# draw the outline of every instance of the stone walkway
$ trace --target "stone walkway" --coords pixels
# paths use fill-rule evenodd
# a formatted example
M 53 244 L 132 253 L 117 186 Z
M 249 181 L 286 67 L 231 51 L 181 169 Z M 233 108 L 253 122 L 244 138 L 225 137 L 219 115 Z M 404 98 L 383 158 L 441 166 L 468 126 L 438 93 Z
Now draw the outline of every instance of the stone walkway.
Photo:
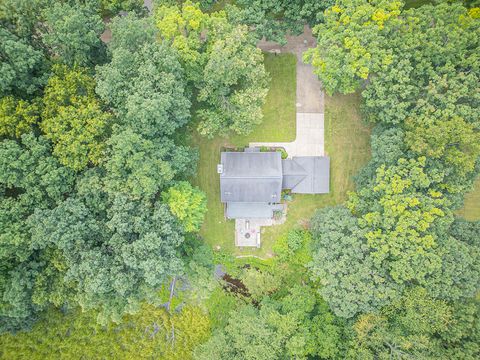
M 302 58 L 304 52 L 309 48 L 316 46 L 316 42 L 309 27 L 305 26 L 304 33 L 299 36 L 288 36 L 286 45 L 282 47 L 277 44 L 272 42 L 262 41 L 258 42 L 258 47 L 265 51 L 277 53 L 283 53 L 287 52 L 295 54 L 297 58 L 296 73 L 296 104 L 297 108 L 296 121 L 296 137 L 295 141 L 288 143 L 257 143 L 253 142 L 248 145 L 252 146 L 283 147 L 287 152 L 289 157 L 298 156 L 324 156 L 324 92 L 322 91 L 321 84 L 317 77 L 313 72 L 312 66 L 303 63 Z

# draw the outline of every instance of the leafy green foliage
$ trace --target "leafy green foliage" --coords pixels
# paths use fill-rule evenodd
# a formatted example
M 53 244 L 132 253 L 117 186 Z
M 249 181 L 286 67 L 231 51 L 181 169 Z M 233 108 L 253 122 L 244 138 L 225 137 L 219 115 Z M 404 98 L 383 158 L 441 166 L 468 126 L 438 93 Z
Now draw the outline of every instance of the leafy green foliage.
M 279 238 L 273 246 L 273 249 L 280 262 L 288 262 L 289 264 L 303 266 L 311 261 L 311 249 L 310 249 L 312 237 L 309 231 L 297 229 L 290 230 L 287 235 Z
M 157 203 L 152 206 L 142 202 L 133 202 L 122 196 L 117 196 L 111 203 L 104 220 L 94 218 L 82 201 L 70 198 L 54 209 L 38 211 L 28 220 L 32 230 L 32 243 L 36 246 L 51 244 L 62 250 L 67 264 L 66 279 L 77 283 L 77 301 L 83 309 L 100 309 L 99 320 L 104 323 L 110 320 L 119 321 L 124 313 L 135 313 L 140 307 L 141 301 L 145 299 L 152 301 L 156 298 L 156 290 L 171 276 L 181 272 L 182 264 L 176 252 L 183 239 L 174 219 L 164 205 Z
M 476 160 L 480 157 L 480 133 L 477 125 L 467 122 L 459 117 L 453 117 L 445 120 L 433 118 L 421 121 L 415 121 L 408 119 L 405 121 L 406 135 L 405 139 L 406 143 L 415 153 L 428 156 L 435 159 L 438 158 L 444 159 L 446 165 L 457 169 L 463 175 L 470 173 L 475 169 Z
M 50 304 L 61 305 L 71 295 L 70 284 L 63 283 L 61 275 L 64 270 L 62 256 L 44 244 L 40 248 L 33 246 L 27 221 L 36 209 L 46 209 L 54 207 L 61 202 L 72 189 L 74 180 L 73 173 L 67 168 L 61 166 L 55 158 L 51 156 L 51 147 L 48 141 L 42 137 L 37 138 L 31 134 L 23 134 L 20 143 L 12 140 L 3 140 L 0 144 L 0 212 L 0 257 L 2 265 L 0 269 L 0 288 L 2 296 L 0 300 L 0 314 L 1 322 L 0 331 L 13 330 L 27 325 L 34 320 L 37 312 Z
M 256 301 L 260 301 L 263 297 L 269 294 L 275 292 L 279 288 L 281 279 L 277 276 L 265 271 L 260 271 L 254 268 L 250 268 L 245 270 L 242 274 L 241 279 L 242 282 L 246 287 L 252 299 Z
M 192 349 L 197 345 L 205 341 L 210 332 L 210 322 L 207 316 L 197 307 L 186 307 L 180 312 L 170 316 L 164 309 L 150 305 L 143 305 L 138 314 L 125 316 L 122 324 L 103 326 L 97 324 L 96 319 L 97 314 L 93 311 L 84 312 L 76 310 L 65 313 L 58 311 L 49 311 L 45 317 L 34 326 L 31 332 L 20 332 L 15 335 L 7 334 L 0 337 L 1 356 L 7 358 L 45 359 L 54 355 L 60 359 L 69 359 L 76 358 L 80 354 L 88 358 L 112 358 L 121 359 L 156 358 L 164 360 L 190 360 Z
M 187 147 L 175 146 L 172 140 L 167 139 L 149 140 L 127 128 L 123 131 L 113 135 L 108 142 L 107 158 L 104 165 L 107 172 L 105 185 L 109 192 L 127 194 L 133 198 L 140 198 L 151 199 L 160 191 L 171 184 L 176 175 L 188 173 L 186 169 L 191 168 L 195 158 Z
M 54 154 L 60 159 L 61 163 L 75 170 L 81 170 L 87 166 L 89 162 L 97 165 L 103 156 L 104 147 L 103 143 L 111 117 L 108 113 L 102 111 L 99 101 L 95 97 L 94 91 L 95 83 L 93 79 L 82 70 L 70 70 L 62 65 L 54 67 L 55 75 L 49 79 L 44 96 L 44 107 L 42 119 L 40 126 L 46 137 L 52 140 L 55 145 Z
M 104 25 L 102 20 L 92 3 L 82 4 L 56 3 L 44 11 L 45 24 L 46 30 L 42 35 L 43 43 L 48 47 L 54 58 L 58 57 L 61 62 L 70 66 L 76 65 L 81 66 L 89 66 L 94 64 L 100 60 L 104 49 L 100 36 L 104 30 Z
M 377 263 L 388 261 L 387 269 L 394 280 L 400 283 L 414 281 L 420 281 L 431 272 L 438 268 L 440 260 L 430 251 L 436 246 L 436 237 L 434 228 L 448 221 L 442 219 L 449 214 L 444 210 L 448 205 L 441 192 L 435 190 L 435 183 L 441 182 L 442 178 L 425 172 L 425 157 L 417 160 L 398 159 L 398 165 L 387 168 L 383 166 L 377 169 L 377 176 L 372 188 L 364 188 L 351 198 L 349 206 L 353 213 L 360 215 L 359 225 L 367 231 L 365 236 L 368 247 L 372 250 L 371 254 Z
M 144 2 L 141 0 L 100 0 L 102 14 L 107 15 L 117 14 L 121 11 L 128 11 L 126 12 L 133 11 L 140 12 L 143 7 Z
M 319 210 L 311 221 L 311 227 L 313 235 L 313 262 L 309 265 L 313 280 L 319 281 L 320 285 L 319 292 L 328 303 L 336 315 L 347 318 L 351 317 L 358 313 L 371 311 L 397 298 L 401 290 L 401 286 L 388 280 L 388 275 L 385 269 L 377 267 L 371 255 L 368 248 L 362 239 L 365 235 L 365 230 L 361 229 L 356 218 L 345 207 L 337 207 Z
M 30 132 L 39 119 L 39 110 L 38 101 L 29 102 L 24 100 L 18 100 L 10 96 L 0 99 L 0 136 L 3 136 L 20 138 L 22 134 Z
M 418 288 L 414 288 L 405 294 L 402 298 L 383 310 L 381 314 L 366 314 L 359 317 L 354 326 L 355 334 L 355 339 L 350 350 L 350 358 L 375 358 L 404 357 L 411 356 L 419 358 L 457 358 L 474 359 L 479 353 L 479 346 L 471 344 L 479 335 L 478 327 L 472 324 L 478 316 L 478 305 L 471 303 L 464 304 L 453 307 L 442 301 L 429 298 L 425 290 Z M 460 338 L 467 345 L 464 349 L 459 343 Z
M 34 48 L 28 43 L 0 26 L 0 96 L 11 95 L 22 96 L 34 94 L 45 82 L 45 77 L 43 73 L 45 69 L 45 59 L 42 52 Z
M 52 0 L 2 0 L 0 3 L 0 25 L 31 44 L 36 45 L 40 43 L 38 33 L 42 18 L 43 10 L 52 4 Z
M 220 40 L 215 41 L 211 46 L 211 51 L 203 72 L 203 77 L 198 98 L 200 102 L 207 104 L 207 108 L 199 110 L 199 116 L 202 120 L 199 125 L 199 132 L 204 135 L 211 136 L 217 133 L 224 133 L 226 128 L 232 130 L 236 133 L 242 135 L 250 133 L 253 127 L 261 122 L 263 116 L 261 109 L 268 91 L 267 86 L 265 69 L 262 63 L 263 58 L 260 52 L 249 39 L 248 28 L 244 27 L 237 27 Z
M 195 232 L 199 230 L 202 224 L 207 208 L 206 196 L 201 190 L 191 185 L 187 181 L 182 181 L 169 188 L 168 190 L 162 193 L 162 199 L 169 207 L 172 214 L 176 216 L 187 232 Z
M 310 355 L 335 356 L 341 357 L 342 350 L 340 344 L 344 337 L 342 324 L 335 321 L 325 305 L 317 302 L 313 291 L 306 286 L 296 285 L 291 287 L 286 295 L 278 299 L 264 298 L 258 308 L 251 305 L 244 305 L 230 312 L 227 325 L 223 329 L 215 331 L 212 337 L 206 343 L 199 346 L 194 353 L 195 359 L 269 359 L 306 358 Z M 318 336 L 313 331 L 321 325 L 323 330 L 323 336 Z
M 354 92 L 362 80 L 368 79 L 369 75 L 376 72 L 392 63 L 393 59 L 392 49 L 382 47 L 382 38 L 388 35 L 399 23 L 398 19 L 402 3 L 398 1 L 391 2 L 382 0 L 366 1 L 362 0 L 346 1 L 339 0 L 333 7 L 325 11 L 324 23 L 316 26 L 313 32 L 318 35 L 317 47 L 309 50 L 304 54 L 304 59 L 313 65 L 316 73 L 320 78 L 324 87 L 329 94 L 338 91 L 345 93 Z
M 187 1 L 181 7 L 173 6 L 158 6 L 155 12 L 156 24 L 163 42 L 169 44 L 179 52 L 188 79 L 198 91 L 197 99 L 199 106 L 198 115 L 201 121 L 198 128 L 200 133 L 209 137 L 232 130 L 239 134 L 247 134 L 251 132 L 254 125 L 260 123 L 262 116 L 261 109 L 267 93 L 267 75 L 262 63 L 263 59 L 261 52 L 255 45 L 255 39 L 250 35 L 247 26 L 234 26 L 229 23 L 223 11 L 210 14 L 203 13 L 198 5 Z
M 285 36 L 288 30 L 294 34 L 299 34 L 303 32 L 305 23 L 313 26 L 323 19 L 323 11 L 335 2 L 328 0 L 239 0 L 234 3 L 240 8 L 232 6 L 227 6 L 227 10 L 231 19 L 236 22 L 249 25 L 254 29 L 256 36 L 260 39 L 264 37 L 268 40 L 274 41 L 283 45 L 286 41 Z
M 154 138 L 160 136 L 173 134 L 175 130 L 187 123 L 190 117 L 189 111 L 190 105 L 185 89 L 186 85 L 182 68 L 173 49 L 165 45 L 151 42 L 153 29 L 148 26 L 148 22 L 133 16 L 129 16 L 124 18 L 116 20 L 112 26 L 112 59 L 110 63 L 97 68 L 97 92 L 103 100 L 116 110 L 119 122 L 123 126 L 127 126 L 147 138 Z M 137 42 L 134 49 L 131 44 L 132 36 Z M 134 28 L 133 34 L 128 33 L 125 29 Z

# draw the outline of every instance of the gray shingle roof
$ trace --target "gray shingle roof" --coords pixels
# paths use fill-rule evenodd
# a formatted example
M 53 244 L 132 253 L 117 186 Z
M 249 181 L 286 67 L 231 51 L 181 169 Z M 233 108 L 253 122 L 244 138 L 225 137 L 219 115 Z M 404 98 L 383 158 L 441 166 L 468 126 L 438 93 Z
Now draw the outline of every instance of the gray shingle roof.
M 259 203 L 237 202 L 232 203 L 227 203 L 226 212 L 226 217 L 230 219 L 234 219 L 241 218 L 239 219 L 250 218 L 273 218 L 273 206 L 266 203 Z
M 282 186 L 282 167 L 281 154 L 277 152 L 258 152 L 254 153 L 236 152 L 221 152 L 221 162 L 224 171 L 220 174 L 221 202 L 254 202 L 273 203 L 280 202 Z
M 306 171 L 308 175 L 301 181 L 293 187 L 291 189 L 292 193 L 315 194 L 320 194 L 329 193 L 330 165 L 330 159 L 327 157 L 305 157 L 295 157 L 292 159 Z
M 292 159 L 286 159 L 282 161 L 283 176 L 282 189 L 292 189 L 308 175 L 307 171 L 294 160 Z

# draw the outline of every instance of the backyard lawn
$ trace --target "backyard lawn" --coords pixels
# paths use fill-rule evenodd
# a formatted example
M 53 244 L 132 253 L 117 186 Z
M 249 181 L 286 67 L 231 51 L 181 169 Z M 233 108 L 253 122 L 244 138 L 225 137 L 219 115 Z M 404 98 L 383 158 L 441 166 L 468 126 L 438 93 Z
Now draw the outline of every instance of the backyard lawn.
M 208 209 L 201 232 L 204 239 L 215 248 L 239 255 L 255 255 L 263 258 L 272 256 L 271 248 L 274 240 L 281 236 L 294 226 L 305 224 L 317 208 L 341 203 L 345 200 L 347 191 L 353 190 L 352 176 L 368 161 L 370 154 L 370 132 L 368 127 L 361 122 L 359 109 L 360 97 L 357 95 L 325 97 L 325 150 L 331 158 L 331 193 L 327 195 L 296 195 L 288 205 L 287 222 L 282 225 L 263 228 L 261 249 L 249 248 L 239 249 L 234 246 L 234 221 L 225 221 L 223 206 L 220 201 L 219 182 L 216 166 L 220 158 L 220 151 L 222 146 L 246 146 L 250 142 L 284 142 L 293 141 L 295 137 L 295 91 L 296 87 L 295 74 L 296 59 L 293 55 L 287 54 L 278 55 L 266 54 L 265 65 L 272 79 L 271 86 L 264 109 L 264 121 L 249 136 L 217 137 L 211 140 L 201 137 L 193 128 L 191 132 L 193 143 L 199 148 L 200 156 L 197 176 L 193 182 L 207 194 Z
M 458 212 L 460 216 L 462 216 L 468 220 L 480 220 L 480 178 L 478 178 L 474 186 L 474 190 L 466 194 L 465 199 L 464 207 Z

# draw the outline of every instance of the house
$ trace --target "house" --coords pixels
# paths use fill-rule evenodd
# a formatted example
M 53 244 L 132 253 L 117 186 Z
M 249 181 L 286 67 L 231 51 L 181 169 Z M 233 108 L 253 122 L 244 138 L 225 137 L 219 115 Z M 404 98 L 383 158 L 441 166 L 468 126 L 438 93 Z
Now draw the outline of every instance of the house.
M 290 159 L 281 159 L 281 152 L 260 152 L 258 148 L 248 148 L 243 152 L 221 152 L 221 161 L 217 168 L 220 178 L 221 202 L 225 204 L 225 216 L 230 219 L 271 219 L 276 211 L 280 211 L 284 208 L 281 204 L 282 190 L 289 189 L 292 193 L 309 194 L 324 194 L 329 192 L 329 171 L 330 161 L 328 157 L 308 156 L 294 157 Z

